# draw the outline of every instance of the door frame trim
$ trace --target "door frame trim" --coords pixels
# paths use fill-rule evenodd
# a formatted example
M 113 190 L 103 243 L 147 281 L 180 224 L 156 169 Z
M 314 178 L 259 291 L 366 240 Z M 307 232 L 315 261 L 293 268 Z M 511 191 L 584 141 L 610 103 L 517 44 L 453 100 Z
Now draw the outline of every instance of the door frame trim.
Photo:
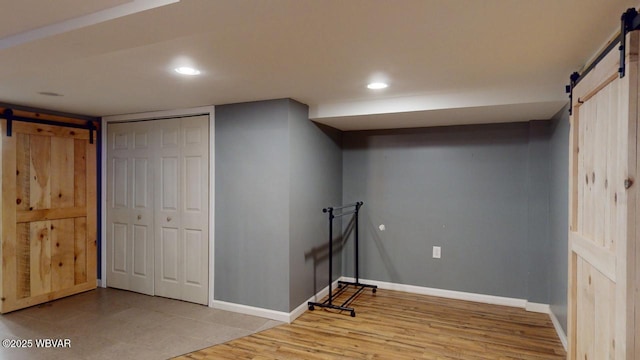
M 214 296 L 214 289 L 215 269 L 214 265 L 215 255 L 215 106 L 207 106 L 193 108 L 118 115 L 101 117 L 101 137 L 101 176 L 100 180 L 101 184 L 101 208 L 102 214 L 99 220 L 101 224 L 101 248 L 99 249 L 101 260 L 101 275 L 99 282 L 99 287 L 107 287 L 107 282 L 106 267 L 107 263 L 106 232 L 106 210 L 107 152 L 107 127 L 108 123 L 141 121 L 146 120 L 156 120 L 179 117 L 205 115 L 209 115 L 209 258 L 208 275 L 209 279 L 208 284 L 208 306 L 213 308 Z

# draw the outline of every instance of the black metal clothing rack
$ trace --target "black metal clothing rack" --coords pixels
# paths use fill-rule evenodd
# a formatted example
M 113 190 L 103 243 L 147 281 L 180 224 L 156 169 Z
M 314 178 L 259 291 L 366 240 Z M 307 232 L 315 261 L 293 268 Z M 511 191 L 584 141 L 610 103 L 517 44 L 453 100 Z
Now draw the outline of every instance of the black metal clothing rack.
M 321 307 L 345 311 L 349 311 L 351 316 L 355 318 L 355 309 L 347 306 L 366 288 L 371 288 L 373 293 L 378 289 L 376 285 L 363 284 L 359 282 L 358 245 L 359 238 L 358 225 L 358 213 L 364 202 L 360 201 L 355 203 L 341 206 L 324 208 L 322 213 L 328 213 L 329 225 L 329 275 L 328 284 L 329 293 L 328 298 L 323 302 L 308 302 L 308 306 L 309 310 L 314 310 L 316 306 Z M 334 295 L 332 289 L 333 243 L 333 218 L 354 214 L 354 234 L 355 256 L 355 282 L 338 281 L 338 290 Z M 333 298 L 338 296 L 345 292 L 349 286 L 353 286 L 357 289 L 349 298 L 340 305 L 333 304 Z M 355 207 L 350 212 L 344 210 L 351 207 Z M 334 210 L 342 210 L 339 214 L 334 214 Z

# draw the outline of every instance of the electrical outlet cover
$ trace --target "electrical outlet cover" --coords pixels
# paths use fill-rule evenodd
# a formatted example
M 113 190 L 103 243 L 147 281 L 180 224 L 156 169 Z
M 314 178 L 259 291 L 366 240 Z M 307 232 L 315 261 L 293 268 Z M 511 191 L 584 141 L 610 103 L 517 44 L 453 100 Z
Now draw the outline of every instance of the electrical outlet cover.
M 439 246 L 433 246 L 433 250 L 432 257 L 435 258 L 441 258 L 441 247 Z

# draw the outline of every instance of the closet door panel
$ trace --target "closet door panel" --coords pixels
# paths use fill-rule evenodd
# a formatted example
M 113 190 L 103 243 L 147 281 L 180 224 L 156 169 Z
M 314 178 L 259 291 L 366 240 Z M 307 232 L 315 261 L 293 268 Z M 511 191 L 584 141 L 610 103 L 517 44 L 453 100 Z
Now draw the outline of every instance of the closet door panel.
M 183 166 L 181 175 L 183 184 L 180 190 L 183 200 L 181 204 L 182 220 L 183 262 L 182 270 L 184 274 L 182 280 L 183 300 L 206 304 L 208 299 L 209 265 L 209 201 L 209 134 L 208 117 L 192 117 L 182 119 L 181 126 L 182 152 L 181 157 Z
M 208 304 L 208 261 L 209 241 L 208 232 L 209 140 L 208 136 L 209 126 L 208 116 L 145 121 L 109 125 L 108 180 L 108 262 L 110 269 L 107 278 L 110 286 L 203 304 Z M 133 285 L 135 277 L 145 280 L 147 292 Z
M 128 238 L 127 224 L 113 222 L 112 225 L 112 235 L 110 239 L 113 243 L 113 250 L 111 253 L 111 259 L 110 263 L 111 269 L 115 276 L 118 273 L 126 276 L 128 272 L 127 260 Z M 114 281 L 110 279 L 109 285 L 113 286 Z
M 159 136 L 157 144 L 157 161 L 159 165 L 155 178 L 158 182 L 156 197 L 160 201 L 155 210 L 156 228 L 160 235 L 156 243 L 156 248 L 159 255 L 155 258 L 156 270 L 156 295 L 177 299 L 182 299 L 181 282 L 181 274 L 179 270 L 183 256 L 180 238 L 181 226 L 181 218 L 179 210 L 179 204 L 182 200 L 179 192 L 181 167 L 180 158 L 180 143 L 179 139 L 180 123 L 179 119 L 164 120 L 154 121 L 159 131 Z
M 157 269 L 161 282 L 166 283 L 163 288 L 159 289 L 158 295 L 170 297 L 174 298 L 178 298 L 179 294 L 172 294 L 170 286 L 178 283 L 178 261 L 179 257 L 177 255 L 179 247 L 178 244 L 178 228 L 163 227 L 159 241 L 160 249 L 160 259 L 159 266 Z
M 163 156 L 159 159 L 161 171 L 159 179 L 161 183 L 161 192 L 159 198 L 161 201 L 161 205 L 159 211 L 169 214 L 173 214 L 175 215 L 178 210 L 178 173 L 179 169 L 178 162 L 178 156 L 168 155 L 170 156 Z
M 145 287 L 150 287 L 153 280 L 153 225 L 151 190 L 152 185 L 149 180 L 151 173 L 151 162 L 149 158 L 141 157 L 132 158 L 133 175 L 132 180 L 132 206 L 135 216 L 131 231 L 132 235 L 131 239 L 132 243 L 132 275 L 140 278 L 140 281 L 144 281 Z M 146 148 L 148 132 L 136 134 L 135 145 L 136 148 Z
M 132 271 L 134 275 L 145 277 L 153 275 L 148 272 L 150 267 L 148 263 L 150 260 L 147 256 L 147 248 L 152 244 L 149 244 L 148 228 L 147 226 L 134 224 L 133 227 L 133 236 L 132 240 L 133 244 L 133 251 L 132 256 L 134 260 L 132 267 Z
M 185 258 L 190 260 L 185 263 L 185 284 L 198 287 L 207 286 L 204 282 L 206 277 L 203 276 L 202 269 L 203 266 L 201 252 L 207 237 L 199 230 L 190 230 L 188 229 L 184 231 Z
M 153 242 L 154 232 L 153 184 L 151 180 L 154 153 L 150 143 L 153 129 L 143 122 L 136 123 L 110 124 L 108 128 L 107 181 L 107 286 L 143 293 L 150 295 L 154 295 L 153 263 L 154 251 Z
M 129 170 L 130 158 L 127 153 L 132 141 L 132 133 L 121 125 L 115 124 L 108 127 L 108 135 L 107 146 L 108 150 L 107 167 L 107 230 L 107 286 L 130 290 L 128 257 L 129 251 L 129 219 L 130 215 L 129 206 L 129 183 L 130 179 Z
M 162 238 L 155 248 L 163 255 L 156 257 L 156 289 L 158 295 L 203 304 L 208 303 L 208 273 L 209 269 L 208 256 L 208 207 L 209 165 L 208 150 L 208 116 L 200 116 L 158 121 L 157 127 L 161 133 L 158 143 L 158 161 L 160 165 L 155 178 L 160 182 L 156 197 L 162 204 L 156 208 L 156 230 L 162 233 Z

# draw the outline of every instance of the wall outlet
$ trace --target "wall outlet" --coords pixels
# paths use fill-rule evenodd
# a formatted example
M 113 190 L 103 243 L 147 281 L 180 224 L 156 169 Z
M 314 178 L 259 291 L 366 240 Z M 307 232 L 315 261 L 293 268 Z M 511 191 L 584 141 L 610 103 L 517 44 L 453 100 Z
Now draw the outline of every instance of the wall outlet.
M 441 247 L 439 246 L 433 246 L 432 257 L 437 259 L 441 258 Z

